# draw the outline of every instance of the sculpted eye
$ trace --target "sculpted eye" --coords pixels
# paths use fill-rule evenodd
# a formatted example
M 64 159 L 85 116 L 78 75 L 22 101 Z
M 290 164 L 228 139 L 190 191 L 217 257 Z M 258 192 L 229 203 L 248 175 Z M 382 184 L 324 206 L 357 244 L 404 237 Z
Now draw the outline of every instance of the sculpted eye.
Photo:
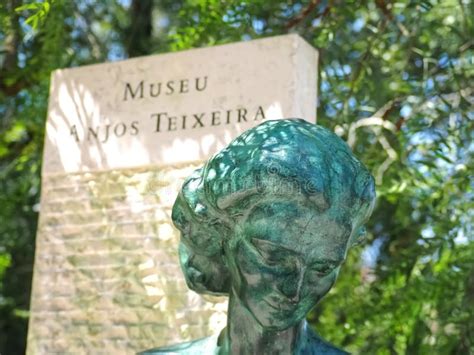
M 260 255 L 265 258 L 270 258 L 272 255 L 275 248 L 272 244 L 272 243 L 262 239 L 257 238 L 253 238 L 250 240 L 251 244 Z
M 277 253 L 272 251 L 271 247 L 268 244 L 268 242 L 259 239 L 253 238 L 252 240 L 251 238 L 251 243 L 255 250 L 265 261 L 269 266 L 274 266 L 278 264 L 278 260 Z
M 298 269 L 298 262 L 296 256 L 290 251 L 284 248 L 279 247 L 268 241 L 256 238 L 252 238 L 251 243 L 255 250 L 261 257 L 266 265 L 273 268 L 278 269 L 278 271 L 286 273 L 292 273 Z
M 312 267 L 311 266 L 311 270 L 315 272 L 318 276 L 325 276 L 331 273 L 335 268 L 335 266 L 333 265 L 324 264 L 320 264 Z

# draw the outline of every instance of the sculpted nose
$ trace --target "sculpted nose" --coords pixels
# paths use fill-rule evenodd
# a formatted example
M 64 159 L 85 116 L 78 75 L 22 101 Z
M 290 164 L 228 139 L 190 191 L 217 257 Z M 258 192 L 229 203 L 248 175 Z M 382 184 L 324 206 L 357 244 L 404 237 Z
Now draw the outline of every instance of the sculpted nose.
M 297 302 L 299 302 L 303 285 L 305 274 L 306 269 L 304 268 L 303 268 L 300 273 L 298 280 L 298 282 L 295 296 L 293 297 L 292 301 L 296 303 Z
M 304 270 L 303 268 L 296 279 L 292 279 L 287 281 L 288 283 L 284 289 L 282 289 L 282 293 L 293 303 L 295 303 L 299 302 L 301 295 L 301 291 L 303 287 L 303 282 L 305 274 L 305 268 Z

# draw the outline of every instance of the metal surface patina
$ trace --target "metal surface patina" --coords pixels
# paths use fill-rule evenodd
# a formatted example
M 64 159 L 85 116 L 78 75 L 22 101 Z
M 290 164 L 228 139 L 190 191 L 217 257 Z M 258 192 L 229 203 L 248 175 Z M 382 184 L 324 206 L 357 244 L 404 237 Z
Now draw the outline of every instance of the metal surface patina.
M 173 208 L 172 220 L 181 233 L 179 251 L 181 264 L 188 286 L 198 293 L 229 296 L 228 323 L 219 335 L 172 346 L 148 350 L 144 354 L 341 354 L 347 353 L 325 341 L 308 326 L 305 317 L 333 286 L 350 247 L 361 239 L 364 224 L 372 212 L 375 196 L 374 180 L 368 170 L 354 156 L 344 141 L 327 129 L 299 119 L 288 119 L 266 122 L 243 133 L 186 180 Z

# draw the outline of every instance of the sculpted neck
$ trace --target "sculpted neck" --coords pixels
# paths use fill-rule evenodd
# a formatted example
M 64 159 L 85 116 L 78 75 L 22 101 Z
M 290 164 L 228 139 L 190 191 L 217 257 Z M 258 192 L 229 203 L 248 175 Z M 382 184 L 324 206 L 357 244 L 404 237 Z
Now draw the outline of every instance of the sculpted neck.
M 220 354 L 294 354 L 297 347 L 298 338 L 302 336 L 305 321 L 302 321 L 295 326 L 282 331 L 273 331 L 263 328 L 244 305 L 240 301 L 237 296 L 231 293 L 229 300 L 228 317 L 228 322 L 227 326 L 222 332 L 220 336 Z

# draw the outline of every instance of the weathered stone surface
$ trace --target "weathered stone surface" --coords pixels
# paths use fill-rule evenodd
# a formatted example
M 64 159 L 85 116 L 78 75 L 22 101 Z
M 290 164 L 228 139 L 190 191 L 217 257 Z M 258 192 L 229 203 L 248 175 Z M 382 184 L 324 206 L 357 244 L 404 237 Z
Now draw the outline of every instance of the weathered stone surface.
M 113 171 L 45 177 L 43 183 L 43 196 L 39 228 L 29 338 L 29 353 L 128 353 L 159 344 L 204 336 L 217 330 L 225 316 L 225 302 L 217 298 L 209 302 L 188 291 L 180 271 L 176 248 L 178 235 L 170 223 L 170 208 L 160 202 L 161 188 L 168 192 L 170 185 L 180 181 L 194 169 L 195 165 L 187 165 Z M 88 208 L 77 209 L 84 197 Z M 73 187 L 73 192 L 67 193 L 67 186 Z
M 42 178 L 42 193 L 36 252 L 27 353 L 32 354 L 64 353 L 71 354 L 129 354 L 152 347 L 203 337 L 219 331 L 225 324 L 226 303 L 223 299 L 202 297 L 188 290 L 178 262 L 178 234 L 171 222 L 171 209 L 183 180 L 199 165 L 240 133 L 264 120 L 288 117 L 303 117 L 315 123 L 317 52 L 295 34 L 261 40 L 57 71 L 53 74 L 47 123 Z M 156 94 L 160 82 L 162 92 Z
M 252 41 L 133 59 L 125 61 L 54 71 L 52 81 L 43 168 L 46 173 L 88 171 L 203 160 L 224 147 L 239 134 L 265 120 L 299 116 L 315 123 L 316 103 L 317 51 L 295 34 Z M 112 194 L 121 192 L 109 190 L 103 193 Z M 57 193 L 72 191 L 63 189 Z

